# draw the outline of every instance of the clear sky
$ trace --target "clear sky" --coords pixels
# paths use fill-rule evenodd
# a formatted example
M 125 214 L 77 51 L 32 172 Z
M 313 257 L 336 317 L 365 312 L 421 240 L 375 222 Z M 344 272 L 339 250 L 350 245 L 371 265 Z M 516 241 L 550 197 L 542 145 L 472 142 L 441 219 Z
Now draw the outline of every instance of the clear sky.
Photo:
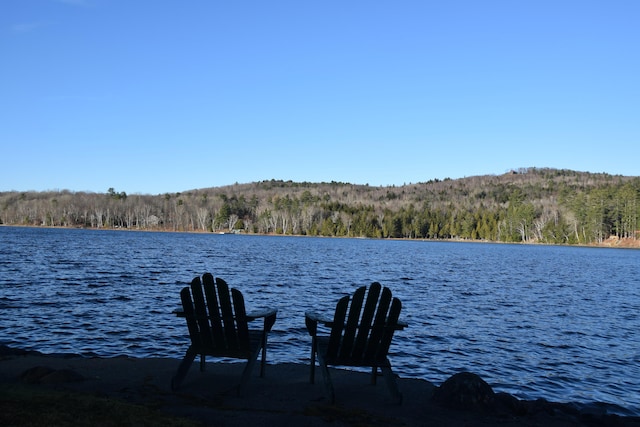
M 640 176 L 640 1 L 634 0 L 414 0 L 289 0 L 222 1 L 202 0 L 0 0 L 0 191 L 60 190 L 106 192 L 109 187 L 132 194 L 156 194 L 274 179 L 315 182 L 337 181 L 378 186 L 505 172 L 516 167 L 549 167 Z

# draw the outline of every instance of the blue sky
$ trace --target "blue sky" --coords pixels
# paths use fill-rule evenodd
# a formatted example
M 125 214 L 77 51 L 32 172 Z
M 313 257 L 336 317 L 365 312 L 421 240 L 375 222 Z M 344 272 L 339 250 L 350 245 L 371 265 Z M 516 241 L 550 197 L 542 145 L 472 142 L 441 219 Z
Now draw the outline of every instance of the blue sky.
M 640 166 L 640 1 L 593 1 L 587 0 L 315 1 L 1 0 L 0 5 L 0 191 L 60 190 L 156 194 L 273 179 L 314 182 L 335 181 L 374 185 L 394 185 L 485 174 L 501 174 L 513 168 L 536 166 L 638 176 Z

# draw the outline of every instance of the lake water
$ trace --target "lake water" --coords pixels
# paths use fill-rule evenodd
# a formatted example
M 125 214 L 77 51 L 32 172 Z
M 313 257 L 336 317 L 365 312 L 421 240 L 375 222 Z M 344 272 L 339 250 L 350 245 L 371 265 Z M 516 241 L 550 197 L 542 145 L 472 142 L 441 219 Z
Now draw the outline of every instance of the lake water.
M 544 398 L 555 401 L 606 402 L 612 412 L 640 414 L 640 250 L 442 242 L 345 239 L 0 227 L 0 343 L 50 353 L 75 353 L 87 356 L 171 357 L 181 359 L 188 345 L 186 323 L 170 313 L 179 306 L 179 290 L 196 276 L 208 271 L 243 291 L 248 310 L 277 306 L 279 316 L 269 340 L 269 362 L 309 363 L 310 340 L 304 325 L 304 311 L 314 308 L 332 313 L 338 298 L 376 280 L 389 287 L 403 302 L 402 317 L 410 326 L 395 335 L 390 356 L 395 372 L 404 377 L 422 378 L 439 384 L 455 373 L 464 370 L 479 374 L 497 391 L 504 391 L 524 399 Z

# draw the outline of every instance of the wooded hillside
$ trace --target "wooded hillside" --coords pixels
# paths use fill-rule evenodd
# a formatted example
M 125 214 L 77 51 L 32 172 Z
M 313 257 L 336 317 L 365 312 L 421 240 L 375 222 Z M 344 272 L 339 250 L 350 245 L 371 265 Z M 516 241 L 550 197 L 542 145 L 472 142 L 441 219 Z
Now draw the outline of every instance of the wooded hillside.
M 317 183 L 282 181 L 275 180 L 200 189 L 161 195 L 128 195 L 111 188 L 105 193 L 72 192 L 67 190 L 40 192 L 0 192 L 0 224 L 15 225 L 219 232 L 423 239 L 464 239 L 509 242 L 531 242 L 569 244 L 601 243 L 612 236 L 622 239 L 638 239 L 640 227 L 640 178 L 545 168 L 525 168 L 505 174 L 438 180 L 400 186 L 378 187 L 337 182 Z

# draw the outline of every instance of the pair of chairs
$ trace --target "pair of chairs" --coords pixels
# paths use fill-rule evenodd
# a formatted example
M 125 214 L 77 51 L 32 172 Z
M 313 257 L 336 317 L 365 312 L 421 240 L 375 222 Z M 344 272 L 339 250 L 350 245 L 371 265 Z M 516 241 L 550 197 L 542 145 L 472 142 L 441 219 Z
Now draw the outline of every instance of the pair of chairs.
M 368 295 L 365 286 L 358 288 L 352 296 L 346 295 L 338 301 L 333 319 L 312 311 L 305 313 L 305 323 L 312 340 L 310 381 L 314 384 L 315 378 L 316 355 L 323 377 L 327 396 L 332 404 L 336 401 L 328 366 L 370 367 L 372 371 L 372 383 L 375 383 L 380 369 L 394 401 L 400 404 L 402 400 L 388 356 L 388 352 L 394 332 L 407 326 L 399 320 L 401 301 L 393 296 L 390 290 L 375 282 L 370 285 Z M 176 390 L 181 384 L 196 356 L 200 354 L 200 369 L 204 370 L 206 356 L 247 359 L 238 390 L 239 395 L 244 390 L 258 357 L 262 352 L 260 376 L 265 374 L 267 337 L 276 320 L 277 309 L 270 309 L 259 312 L 246 312 L 242 293 L 236 289 L 230 289 L 224 280 L 205 273 L 201 278 L 197 277 L 181 291 L 182 310 L 175 312 L 186 319 L 191 343 L 171 383 L 172 389 Z M 248 323 L 262 318 L 262 328 L 250 331 Z M 328 335 L 318 335 L 319 326 L 330 331 Z

